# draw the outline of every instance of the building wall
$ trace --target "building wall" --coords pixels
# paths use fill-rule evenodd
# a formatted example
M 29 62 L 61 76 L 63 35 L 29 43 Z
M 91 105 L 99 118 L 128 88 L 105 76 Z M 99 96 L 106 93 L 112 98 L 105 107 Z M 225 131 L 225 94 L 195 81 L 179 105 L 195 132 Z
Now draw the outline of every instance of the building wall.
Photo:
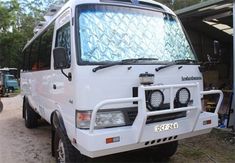
M 232 83 L 233 63 L 232 65 L 233 59 L 233 46 L 231 41 L 231 43 L 225 42 L 222 41 L 224 40 L 216 40 L 220 42 L 221 51 L 221 55 L 219 58 L 220 63 L 213 66 L 214 65 L 209 66 L 209 70 L 218 72 L 218 79 L 217 83 L 215 80 L 215 85 L 219 88 L 222 84 L 226 84 L 228 87 L 232 87 Z M 207 62 L 208 60 L 208 55 L 213 56 L 214 52 L 214 39 L 206 34 L 193 29 L 190 27 L 185 27 L 186 31 L 187 32 L 196 53 L 200 62 Z

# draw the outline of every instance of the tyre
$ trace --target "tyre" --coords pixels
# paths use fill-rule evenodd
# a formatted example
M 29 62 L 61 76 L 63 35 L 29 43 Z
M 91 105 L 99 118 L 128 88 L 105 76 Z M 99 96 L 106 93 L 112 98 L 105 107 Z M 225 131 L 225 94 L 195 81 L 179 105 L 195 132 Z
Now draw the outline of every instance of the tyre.
M 15 92 L 15 88 L 13 87 L 10 89 L 12 94 L 13 93 Z
M 37 119 L 38 115 L 33 109 L 32 109 L 27 100 L 24 102 L 23 111 L 24 116 L 23 114 L 23 116 L 25 120 L 25 126 L 30 129 L 33 128 L 37 127 L 38 121 L 37 122 L 38 118 Z
M 0 99 L 0 112 L 2 112 L 3 108 L 3 104 Z
M 15 91 L 14 88 L 15 87 L 9 87 L 8 89 L 8 93 L 13 93 Z
M 6 88 L 4 86 L 2 89 L 2 96 L 5 96 L 6 92 Z
M 54 144 L 55 153 L 54 155 L 57 163 L 74 163 L 76 162 L 81 163 L 86 162 L 86 156 L 84 156 L 76 149 L 73 146 L 70 141 L 66 134 L 64 134 L 59 128 L 57 129 L 56 129 L 54 141 L 53 146 Z
M 175 142 L 171 142 L 163 144 L 162 144 L 155 146 L 149 148 L 151 155 L 152 159 L 156 161 L 162 160 L 166 160 L 168 159 L 176 153 L 178 146 L 178 141 L 173 141 Z

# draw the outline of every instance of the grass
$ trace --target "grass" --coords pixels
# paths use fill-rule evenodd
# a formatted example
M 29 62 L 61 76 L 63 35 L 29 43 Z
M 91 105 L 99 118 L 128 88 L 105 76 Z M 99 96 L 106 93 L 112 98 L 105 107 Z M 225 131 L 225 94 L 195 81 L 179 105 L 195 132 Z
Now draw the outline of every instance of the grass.
M 16 94 L 20 94 L 21 92 L 21 90 L 19 89 L 16 90 L 12 93 Z
M 213 129 L 211 133 L 191 138 L 190 138 L 180 141 L 179 147 L 179 151 L 180 155 L 184 157 L 187 161 L 206 162 L 234 162 L 235 158 L 235 144 L 231 142 L 231 138 L 232 139 L 234 135 L 229 130 Z
M 191 146 L 186 146 L 185 144 L 181 144 L 180 148 L 180 152 L 183 156 L 187 158 L 196 159 L 201 157 L 205 154 L 202 152 L 203 151 L 199 149 Z
M 14 92 L 9 93 L 5 93 L 4 96 L 1 97 L 12 97 L 16 96 L 21 93 L 21 90 L 19 89 L 15 90 L 14 91 Z

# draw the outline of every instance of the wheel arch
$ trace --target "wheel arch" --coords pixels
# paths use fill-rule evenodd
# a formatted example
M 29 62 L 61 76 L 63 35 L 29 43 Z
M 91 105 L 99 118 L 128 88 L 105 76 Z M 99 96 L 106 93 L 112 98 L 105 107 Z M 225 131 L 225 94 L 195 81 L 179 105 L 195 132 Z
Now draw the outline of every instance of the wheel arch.
M 27 100 L 28 100 L 26 96 L 24 96 L 23 99 L 23 104 L 22 113 L 22 117 L 25 118 L 25 105 Z
M 61 114 L 58 110 L 54 110 L 56 111 L 53 111 L 50 118 L 51 126 L 51 146 L 52 156 L 55 156 L 54 142 L 55 138 L 55 132 L 57 128 L 61 128 L 59 129 L 65 134 L 67 134 L 63 119 Z
M 57 110 L 53 111 L 55 112 L 52 112 L 50 120 L 51 124 L 54 129 L 60 128 L 64 133 L 66 133 L 66 129 L 64 123 L 61 113 Z

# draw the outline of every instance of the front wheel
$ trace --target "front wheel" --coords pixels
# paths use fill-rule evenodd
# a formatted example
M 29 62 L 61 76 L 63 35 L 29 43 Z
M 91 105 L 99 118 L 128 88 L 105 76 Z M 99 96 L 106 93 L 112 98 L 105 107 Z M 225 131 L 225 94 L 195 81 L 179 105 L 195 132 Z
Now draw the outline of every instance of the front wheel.
M 76 162 L 81 163 L 86 161 L 86 157 L 81 154 L 80 153 L 77 149 L 74 148 L 69 139 L 65 133 L 64 133 L 58 128 L 57 130 L 56 128 L 54 143 L 55 154 L 54 155 L 57 163 L 74 163 Z
M 3 104 L 0 99 L 0 112 L 2 112 L 3 108 Z
M 28 102 L 29 101 L 25 101 L 24 104 L 23 108 L 24 110 L 23 112 L 24 116 L 23 116 L 25 120 L 25 126 L 30 129 L 33 128 L 37 127 L 38 121 L 37 114 L 31 107 Z
M 14 87 L 9 87 L 8 89 L 8 93 L 13 93 L 15 91 Z
M 178 141 L 175 141 L 171 142 L 163 144 L 157 145 L 158 146 L 149 147 L 150 153 L 151 151 L 151 158 L 152 156 L 153 160 L 157 160 L 168 159 L 176 153 L 178 146 Z

